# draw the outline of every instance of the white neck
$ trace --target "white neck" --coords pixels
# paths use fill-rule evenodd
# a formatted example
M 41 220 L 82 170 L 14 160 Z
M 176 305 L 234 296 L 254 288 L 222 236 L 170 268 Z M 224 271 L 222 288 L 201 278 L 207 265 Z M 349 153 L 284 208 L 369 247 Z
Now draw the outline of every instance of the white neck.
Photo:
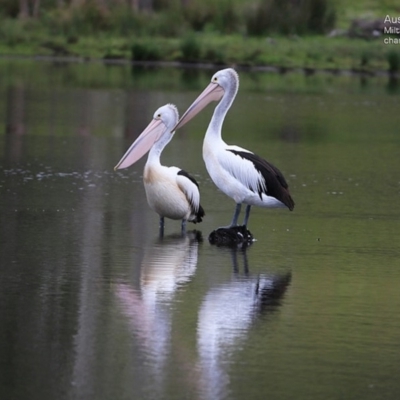
M 169 133 L 164 133 L 163 137 L 162 137 L 154 144 L 150 150 L 148 155 L 147 164 L 152 165 L 161 164 L 160 160 L 161 154 L 164 149 L 169 142 L 172 138 L 172 135 Z
M 232 84 L 227 88 L 226 87 L 225 92 L 221 100 L 216 107 L 206 133 L 206 137 L 214 137 L 221 138 L 222 126 L 227 113 L 229 110 L 236 96 L 238 89 L 238 82 L 231 80 Z

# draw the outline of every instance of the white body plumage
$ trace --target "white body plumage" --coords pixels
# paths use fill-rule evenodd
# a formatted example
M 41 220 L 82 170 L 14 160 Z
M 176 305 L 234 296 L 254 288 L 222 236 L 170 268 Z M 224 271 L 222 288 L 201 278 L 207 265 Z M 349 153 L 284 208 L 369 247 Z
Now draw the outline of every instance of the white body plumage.
M 203 146 L 203 157 L 208 173 L 215 184 L 221 191 L 234 200 L 237 204 L 241 203 L 263 207 L 273 207 L 282 208 L 286 205 L 274 197 L 266 195 L 266 183 L 261 173 L 254 168 L 253 162 L 242 158 L 228 150 L 252 153 L 244 149 L 237 146 L 229 146 L 221 140 L 214 140 L 212 135 L 208 136 L 206 135 Z M 260 186 L 263 190 L 259 196 L 258 192 Z
M 179 175 L 180 169 L 176 167 L 166 167 L 150 161 L 150 157 L 145 166 L 143 178 L 146 195 L 148 203 L 151 209 L 161 216 L 176 220 L 186 220 L 191 221 L 196 219 L 196 212 L 198 212 L 200 204 L 200 196 L 198 188 L 191 180 L 182 175 Z

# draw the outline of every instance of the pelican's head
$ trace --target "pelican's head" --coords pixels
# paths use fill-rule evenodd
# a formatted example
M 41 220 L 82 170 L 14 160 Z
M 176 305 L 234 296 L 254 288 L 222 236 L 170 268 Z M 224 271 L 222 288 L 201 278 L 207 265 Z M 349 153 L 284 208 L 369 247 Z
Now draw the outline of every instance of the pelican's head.
M 215 73 L 211 79 L 211 83 L 217 84 L 221 87 L 222 87 L 224 91 L 229 91 L 233 89 L 237 90 L 239 82 L 239 78 L 238 74 L 234 69 L 230 68 L 226 68 Z
M 167 128 L 168 132 L 172 134 L 174 133 L 173 129 L 177 122 L 179 118 L 179 115 L 177 107 L 173 104 L 167 104 L 157 109 L 158 110 L 154 113 L 153 118 L 155 120 L 161 120 Z
M 173 129 L 177 122 L 179 117 L 179 114 L 176 106 L 172 104 L 168 104 L 159 108 L 154 114 L 152 120 L 142 133 L 137 138 L 124 155 L 114 169 L 114 170 L 126 168 L 133 164 L 146 154 L 156 142 L 163 141 L 165 146 L 170 141 L 174 133 Z
M 237 92 L 239 84 L 239 78 L 237 73 L 233 68 L 228 68 L 219 71 L 214 74 L 209 85 L 205 89 L 197 98 L 187 110 L 180 119 L 178 123 L 173 130 L 177 130 L 188 122 L 212 101 L 220 101 L 226 93 L 231 104 Z

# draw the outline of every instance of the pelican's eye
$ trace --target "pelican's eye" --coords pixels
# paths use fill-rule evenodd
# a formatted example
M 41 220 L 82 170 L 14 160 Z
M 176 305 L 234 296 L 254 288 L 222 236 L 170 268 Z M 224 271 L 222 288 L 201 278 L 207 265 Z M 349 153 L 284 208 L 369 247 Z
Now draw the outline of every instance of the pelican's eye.
M 217 76 L 216 78 L 215 76 L 213 79 L 214 82 L 217 82 L 218 80 Z
M 157 114 L 156 118 L 157 116 L 157 118 L 161 118 L 161 113 L 158 113 L 160 114 Z

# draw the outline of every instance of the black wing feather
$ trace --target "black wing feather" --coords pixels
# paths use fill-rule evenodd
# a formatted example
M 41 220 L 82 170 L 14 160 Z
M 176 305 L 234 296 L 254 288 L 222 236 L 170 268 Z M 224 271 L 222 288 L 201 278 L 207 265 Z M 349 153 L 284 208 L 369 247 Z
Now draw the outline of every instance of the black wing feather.
M 191 206 L 192 210 L 196 217 L 196 219 L 189 222 L 198 223 L 202 222 L 202 217 L 204 217 L 205 213 L 203 208 L 200 203 L 198 209 L 195 209 L 194 205 L 191 202 Z M 181 175 L 185 177 L 191 181 L 199 188 L 199 184 L 197 182 L 194 177 L 192 177 L 189 173 L 184 170 L 181 169 L 178 173 L 178 175 Z
M 184 170 L 181 169 L 178 173 L 178 175 L 181 175 L 189 179 L 190 180 L 199 188 L 199 184 L 197 182 L 194 177 L 192 177 L 189 173 Z
M 259 184 L 257 189 L 257 191 L 261 199 L 262 193 L 275 198 L 283 203 L 291 210 L 293 210 L 295 204 L 289 192 L 287 183 L 283 175 L 279 169 L 269 162 L 253 153 L 249 152 L 228 149 L 230 152 L 247 160 L 252 162 L 255 168 L 263 177 L 265 185 Z

